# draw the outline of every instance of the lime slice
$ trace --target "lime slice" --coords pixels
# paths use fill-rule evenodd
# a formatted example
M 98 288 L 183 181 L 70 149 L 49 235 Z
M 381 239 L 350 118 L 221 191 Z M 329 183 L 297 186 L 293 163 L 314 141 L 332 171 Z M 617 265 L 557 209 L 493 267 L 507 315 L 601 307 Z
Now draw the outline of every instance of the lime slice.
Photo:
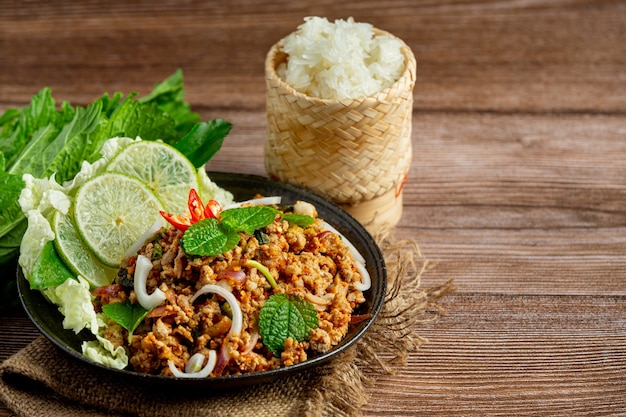
M 117 270 L 108 267 L 101 263 L 83 243 L 81 238 L 75 228 L 71 216 L 57 211 L 54 216 L 52 225 L 55 236 L 54 244 L 57 251 L 64 263 L 75 275 L 84 277 L 90 284 L 94 288 L 110 284 Z
M 75 198 L 74 209 L 75 224 L 79 234 L 83 241 L 93 252 L 96 257 L 107 266 L 117 268 L 128 248 L 132 246 L 160 217 L 159 211 L 163 209 L 163 205 L 155 195 L 144 183 L 137 179 L 120 173 L 106 172 L 93 178 L 80 187 Z
M 197 171 L 191 162 L 175 148 L 162 142 L 150 141 L 138 141 L 124 147 L 108 164 L 106 170 L 124 173 L 139 179 L 150 187 L 163 203 L 165 211 L 174 214 L 183 214 L 188 212 L 187 202 L 190 188 L 198 189 L 198 182 Z

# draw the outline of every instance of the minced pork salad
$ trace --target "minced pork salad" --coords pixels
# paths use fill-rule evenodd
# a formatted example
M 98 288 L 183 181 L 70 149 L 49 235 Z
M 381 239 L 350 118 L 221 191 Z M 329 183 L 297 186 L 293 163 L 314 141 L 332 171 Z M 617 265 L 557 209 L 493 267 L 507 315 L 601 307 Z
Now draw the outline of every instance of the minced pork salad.
M 260 198 L 223 211 L 213 199 L 204 207 L 192 189 L 189 200 L 191 216 L 184 217 L 161 213 L 172 226 L 163 228 L 134 255 L 124 260 L 113 284 L 95 289 L 96 306 L 110 317 L 136 317 L 136 323 L 124 326 L 123 320 L 110 319 L 102 335 L 116 347 L 123 346 L 129 356 L 129 368 L 137 372 L 182 377 L 201 377 L 244 374 L 265 371 L 306 361 L 310 352 L 327 352 L 346 335 L 349 325 L 366 317 L 352 315 L 353 310 L 365 301 L 363 293 L 370 285 L 362 263 L 354 258 L 354 247 L 345 244 L 338 233 L 317 216 L 315 206 L 301 201 L 290 207 L 263 204 L 281 201 L 276 198 Z
M 280 196 L 262 196 L 243 202 L 235 202 L 232 195 L 211 182 L 202 166 L 196 168 L 180 152 L 164 142 L 115 137 L 104 142 L 101 158 L 92 163 L 84 162 L 74 179 L 58 185 L 54 177 L 39 179 L 26 175 L 19 203 L 29 222 L 21 244 L 19 264 L 32 290 L 38 290 L 63 314 L 63 328 L 90 337 L 80 345 L 85 358 L 112 368 L 180 378 L 200 378 L 255 373 L 300 363 L 316 353 L 328 351 L 345 337 L 350 325 L 372 316 L 352 314 L 365 300 L 363 293 L 372 286 L 364 259 L 344 236 L 318 216 L 315 206 L 301 200 L 292 205 L 283 205 Z M 124 161 L 142 161 L 133 165 Z

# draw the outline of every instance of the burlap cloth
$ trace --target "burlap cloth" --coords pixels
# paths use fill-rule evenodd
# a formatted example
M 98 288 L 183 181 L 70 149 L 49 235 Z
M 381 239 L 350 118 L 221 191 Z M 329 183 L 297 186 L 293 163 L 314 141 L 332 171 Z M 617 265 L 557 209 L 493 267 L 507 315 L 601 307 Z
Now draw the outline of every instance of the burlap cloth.
M 416 333 L 420 323 L 434 320 L 444 311 L 438 300 L 453 289 L 451 282 L 426 290 L 421 288 L 421 275 L 431 267 L 414 241 L 397 241 L 384 233 L 377 240 L 384 254 L 388 272 L 388 288 L 385 302 L 378 318 L 364 337 L 339 357 L 320 367 L 266 384 L 219 392 L 170 392 L 166 390 L 128 384 L 103 375 L 85 364 L 70 358 L 41 336 L 0 365 L 0 400 L 17 415 L 25 417 L 86 416 L 90 417 L 135 416 L 158 417 L 173 416 L 189 417 L 198 416 L 241 416 L 253 412 L 257 417 L 302 416 L 316 416 L 351 417 L 361 415 L 361 409 L 368 403 L 367 387 L 375 384 L 377 376 L 391 372 L 426 340 Z

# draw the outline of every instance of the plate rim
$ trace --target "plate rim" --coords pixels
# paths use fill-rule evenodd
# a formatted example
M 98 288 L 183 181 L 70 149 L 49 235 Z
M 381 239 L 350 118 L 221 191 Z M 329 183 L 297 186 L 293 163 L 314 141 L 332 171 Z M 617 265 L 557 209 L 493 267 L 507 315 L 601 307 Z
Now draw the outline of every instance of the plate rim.
M 367 310 L 373 316 L 365 321 L 348 340 L 345 339 L 327 352 L 322 353 L 295 365 L 249 374 L 200 378 L 176 378 L 135 372 L 123 369 L 119 370 L 89 360 L 65 341 L 44 322 L 40 320 L 36 311 L 31 311 L 30 304 L 43 302 L 49 310 L 59 310 L 44 297 L 40 291 L 32 290 L 18 265 L 17 275 L 18 293 L 22 305 L 28 316 L 40 332 L 59 349 L 70 357 L 96 369 L 100 369 L 113 377 L 145 382 L 152 384 L 174 386 L 187 389 L 196 387 L 226 389 L 257 384 L 271 381 L 324 364 L 337 356 L 355 344 L 365 335 L 380 313 L 386 297 L 387 283 L 387 271 L 382 251 L 376 241 L 363 225 L 341 207 L 309 189 L 258 175 L 213 171 L 206 171 L 211 181 L 229 191 L 223 183 L 236 182 L 248 182 L 252 188 L 251 192 L 255 193 L 261 189 L 272 189 L 289 193 L 299 197 L 303 195 L 317 207 L 321 205 L 322 211 L 331 210 L 339 217 L 338 225 L 332 224 L 340 230 L 348 228 L 362 240 L 367 241 L 367 250 L 374 253 L 367 253 L 374 261 L 374 265 L 366 265 L 371 275 L 374 270 L 377 277 L 370 291 L 376 291 L 377 297 L 372 296 L 372 306 Z M 71 330 L 65 330 L 80 341 L 88 338 L 75 333 Z M 61 313 L 57 311 L 60 322 L 63 318 Z M 347 236 L 351 240 L 354 244 L 354 236 Z

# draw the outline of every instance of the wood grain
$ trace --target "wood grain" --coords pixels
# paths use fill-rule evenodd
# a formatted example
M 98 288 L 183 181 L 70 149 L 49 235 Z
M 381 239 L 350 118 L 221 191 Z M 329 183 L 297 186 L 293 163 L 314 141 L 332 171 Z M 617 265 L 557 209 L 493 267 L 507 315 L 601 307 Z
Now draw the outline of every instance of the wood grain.
M 356 1 L 349 4 L 327 1 L 187 1 L 105 3 L 96 0 L 87 2 L 0 2 L 0 110 L 25 104 L 42 86 L 50 86 L 56 99 L 84 105 L 106 92 L 145 92 L 177 68 L 184 70 L 187 99 L 204 119 L 224 117 L 235 125 L 220 153 L 206 166 L 210 170 L 265 175 L 263 152 L 265 133 L 265 93 L 263 61 L 271 45 L 294 29 L 307 14 L 335 18 L 352 16 L 394 33 L 412 47 L 418 62 L 413 121 L 413 161 L 404 193 L 404 215 L 395 235 L 416 240 L 432 267 L 421 281 L 427 287 L 453 279 L 458 291 L 444 300 L 448 314 L 435 322 L 419 326 L 415 331 L 430 340 L 392 375 L 382 376 L 370 390 L 371 397 L 363 415 L 432 416 L 617 416 L 626 414 L 626 171 L 626 3 L 612 0 L 416 1 Z M 0 319 L 0 361 L 18 351 L 38 334 L 28 319 L 20 310 Z M 0 408 L 0 417 L 10 416 L 10 411 Z
M 506 416 L 567 415 L 621 415 L 626 407 L 624 377 L 626 365 L 626 336 L 623 331 L 624 302 L 621 297 L 555 296 L 525 296 L 464 294 L 451 297 L 449 315 L 429 328 L 419 329 L 420 333 L 430 339 L 429 343 L 411 358 L 408 365 L 395 375 L 379 381 L 374 389 L 368 415 L 384 415 L 383 410 L 393 410 L 394 416 L 439 415 L 497 415 Z

